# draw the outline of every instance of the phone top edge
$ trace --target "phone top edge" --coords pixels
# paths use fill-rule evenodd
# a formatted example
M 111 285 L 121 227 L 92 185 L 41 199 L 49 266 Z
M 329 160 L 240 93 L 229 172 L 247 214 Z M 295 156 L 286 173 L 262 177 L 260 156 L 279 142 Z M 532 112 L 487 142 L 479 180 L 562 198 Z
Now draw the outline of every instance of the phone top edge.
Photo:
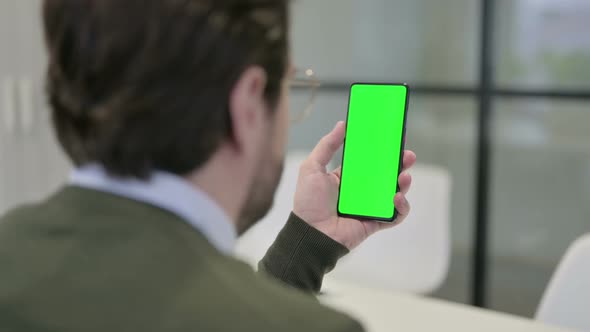
M 350 88 L 351 88 L 356 85 L 378 85 L 397 86 L 403 86 L 407 88 L 408 90 L 410 87 L 411 86 L 407 83 L 399 82 L 390 82 L 392 83 L 386 82 L 353 82 L 352 84 L 351 82 Z

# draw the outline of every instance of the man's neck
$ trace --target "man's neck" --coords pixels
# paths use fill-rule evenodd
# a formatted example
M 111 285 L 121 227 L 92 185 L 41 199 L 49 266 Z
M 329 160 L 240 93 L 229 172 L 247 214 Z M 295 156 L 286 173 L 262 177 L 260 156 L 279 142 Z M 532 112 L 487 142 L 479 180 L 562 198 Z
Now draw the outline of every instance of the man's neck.
M 249 183 L 245 183 L 247 179 L 245 175 L 240 174 L 235 171 L 236 165 L 230 161 L 222 160 L 223 156 L 216 155 L 212 157 L 203 167 L 184 177 L 187 181 L 197 188 L 206 193 L 218 204 L 231 219 L 231 221 L 237 228 L 237 223 L 243 204 L 246 200 L 247 191 L 244 189 L 249 187 Z

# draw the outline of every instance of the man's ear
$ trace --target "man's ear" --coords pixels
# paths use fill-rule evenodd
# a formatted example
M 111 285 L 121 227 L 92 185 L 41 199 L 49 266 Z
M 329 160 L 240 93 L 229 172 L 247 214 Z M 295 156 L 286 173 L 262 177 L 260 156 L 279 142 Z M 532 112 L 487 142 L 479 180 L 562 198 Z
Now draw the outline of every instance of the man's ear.
M 257 131 L 260 132 L 266 107 L 265 106 L 264 92 L 267 84 L 267 75 L 265 70 L 258 66 L 250 66 L 241 74 L 230 93 L 229 108 L 231 134 L 230 138 L 237 149 L 244 149 L 253 138 Z

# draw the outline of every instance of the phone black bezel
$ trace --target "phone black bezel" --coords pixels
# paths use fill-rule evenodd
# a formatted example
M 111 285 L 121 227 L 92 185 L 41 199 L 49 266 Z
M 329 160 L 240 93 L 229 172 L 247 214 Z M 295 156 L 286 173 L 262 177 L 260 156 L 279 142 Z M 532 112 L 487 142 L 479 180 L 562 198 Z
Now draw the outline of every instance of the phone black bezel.
M 406 89 L 406 97 L 404 114 L 400 152 L 399 162 L 398 179 L 403 169 L 403 155 L 405 147 L 406 133 L 406 126 L 408 114 L 410 98 L 410 86 L 406 83 L 377 83 L 355 82 L 350 85 L 349 92 L 349 96 L 345 132 L 347 134 L 348 120 L 350 109 L 351 88 L 356 85 L 376 85 L 399 86 L 404 86 Z M 385 218 L 372 216 L 354 215 L 341 213 L 339 209 L 341 183 L 340 181 L 339 188 L 337 206 L 337 214 L 343 217 L 376 221 L 379 222 L 385 222 L 389 223 L 394 222 L 398 215 L 397 208 L 394 208 L 394 212 L 392 218 Z M 344 159 L 346 144 L 346 137 L 343 144 L 341 167 L 341 178 L 344 173 Z M 399 184 L 398 182 L 396 193 L 400 191 Z

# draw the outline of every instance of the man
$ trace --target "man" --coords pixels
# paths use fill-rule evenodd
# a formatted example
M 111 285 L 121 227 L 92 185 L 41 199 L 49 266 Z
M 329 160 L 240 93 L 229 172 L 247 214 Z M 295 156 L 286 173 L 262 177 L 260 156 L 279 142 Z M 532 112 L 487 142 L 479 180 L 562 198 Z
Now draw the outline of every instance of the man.
M 281 173 L 289 115 L 287 110 L 289 81 L 293 72 L 289 58 L 287 0 L 45 0 L 43 9 L 45 34 L 49 58 L 47 85 L 55 131 L 64 150 L 77 167 L 68 185 L 42 202 L 10 211 L 0 222 L 0 331 L 361 331 L 359 323 L 320 305 L 312 295 L 320 290 L 323 275 L 334 267 L 337 260 L 383 226 L 375 222 L 338 218 L 335 209 L 340 171 L 326 172 L 326 166 L 344 139 L 344 125 L 340 123 L 322 139 L 301 167 L 293 211 L 281 233 L 260 264 L 258 273 L 231 257 L 233 241 L 269 210 Z M 402 191 L 395 198 L 401 221 L 410 210 L 404 194 L 410 187 L 410 175 L 403 173 L 399 180 Z M 410 167 L 416 159 L 414 153 L 405 153 L 405 164 Z

